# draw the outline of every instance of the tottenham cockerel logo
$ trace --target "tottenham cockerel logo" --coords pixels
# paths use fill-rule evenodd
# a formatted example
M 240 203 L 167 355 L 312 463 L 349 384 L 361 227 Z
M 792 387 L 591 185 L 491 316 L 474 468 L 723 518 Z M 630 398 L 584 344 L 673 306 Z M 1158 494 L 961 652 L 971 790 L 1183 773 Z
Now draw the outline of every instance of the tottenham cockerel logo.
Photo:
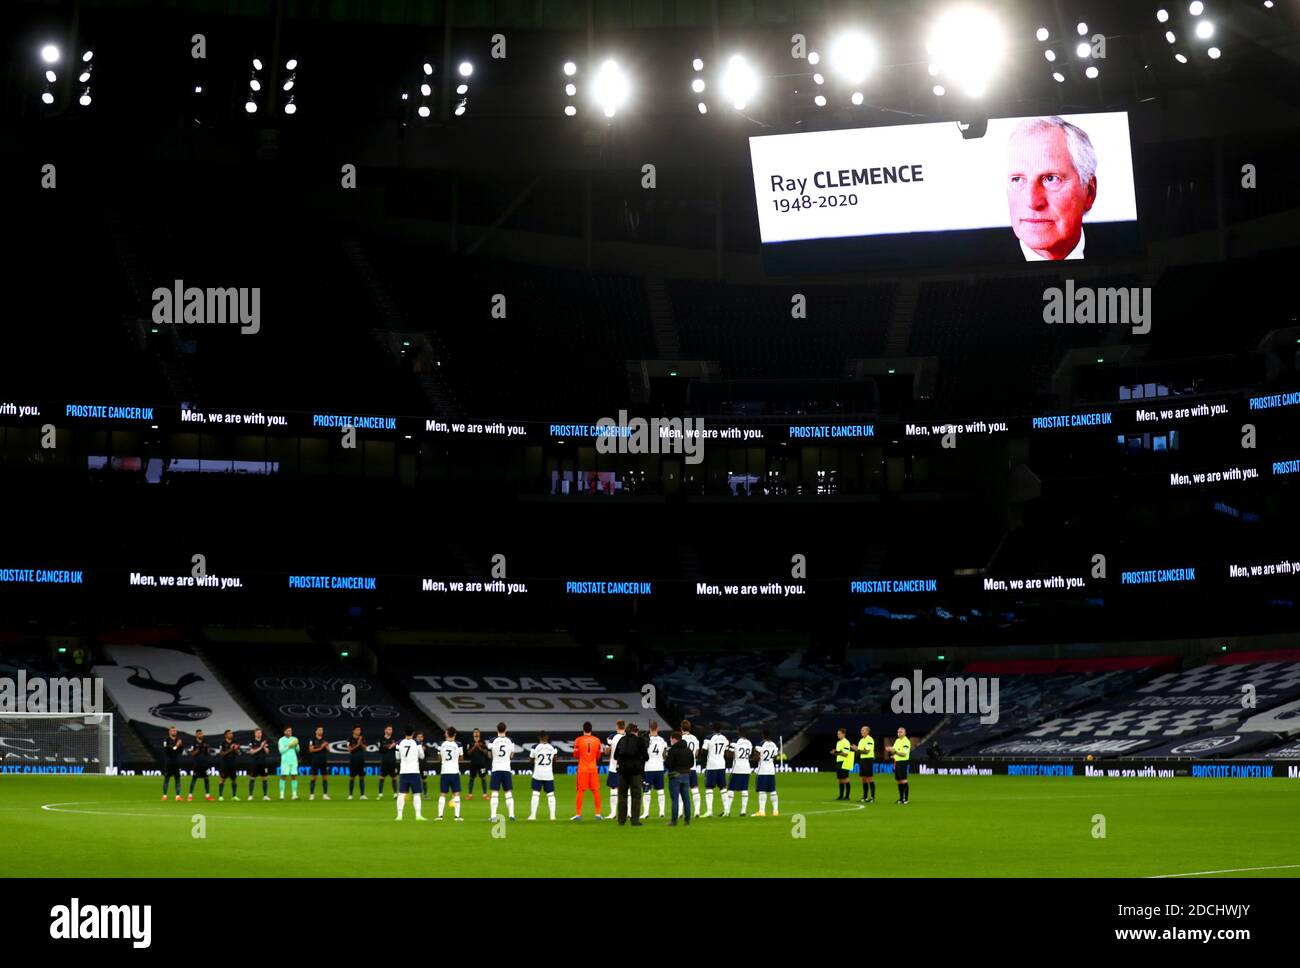
M 149 669 L 141 666 L 129 665 L 134 674 L 127 679 L 127 683 L 138 688 L 166 693 L 172 701 L 150 707 L 150 715 L 160 719 L 184 722 L 203 720 L 213 715 L 209 707 L 187 703 L 183 692 L 190 685 L 203 681 L 203 677 L 193 672 L 184 673 L 175 683 L 169 684 L 155 679 Z

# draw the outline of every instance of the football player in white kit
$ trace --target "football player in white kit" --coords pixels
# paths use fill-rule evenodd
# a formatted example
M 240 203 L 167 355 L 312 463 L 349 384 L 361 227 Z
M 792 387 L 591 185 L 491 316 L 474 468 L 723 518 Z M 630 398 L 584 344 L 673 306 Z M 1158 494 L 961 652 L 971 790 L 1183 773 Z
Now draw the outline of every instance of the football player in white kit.
M 498 796 L 503 790 L 509 820 L 515 820 L 511 762 L 514 744 L 506 734 L 507 728 L 505 722 L 497 724 L 497 735 L 489 745 L 492 758 L 490 780 L 491 795 L 490 800 L 490 819 L 495 820 L 497 816 Z
M 732 744 L 723 733 L 721 724 L 714 724 L 715 733 L 706 740 L 706 810 L 700 815 L 705 818 L 713 817 L 714 790 L 725 791 L 726 781 L 726 754 Z
M 408 792 L 413 798 L 416 820 L 421 821 L 425 820 L 422 814 L 422 786 L 421 763 L 424 757 L 423 743 L 419 743 L 413 738 L 414 730 L 413 726 L 406 726 L 405 737 L 397 746 L 399 766 L 399 785 L 396 801 L 397 811 L 396 820 L 401 821 L 403 814 Z
M 740 730 L 736 741 L 732 745 L 729 751 L 732 757 L 731 773 L 727 790 L 722 794 L 723 806 L 723 816 L 728 818 L 736 792 L 741 793 L 740 817 L 746 816 L 749 797 L 749 779 L 753 770 L 751 759 L 754 753 L 754 748 L 744 731 Z
M 607 748 L 609 753 L 609 761 L 607 778 L 610 792 L 610 812 L 605 819 L 616 819 L 618 802 L 620 792 L 619 785 L 618 764 L 615 758 L 615 751 L 619 742 L 625 734 L 626 723 L 622 720 L 618 720 L 615 725 L 617 730 L 608 740 Z
M 779 816 L 778 803 L 776 788 L 776 764 L 779 753 L 778 747 L 771 739 L 769 730 L 763 729 L 762 734 L 763 742 L 758 746 L 759 763 L 757 769 L 756 784 L 758 795 L 759 808 L 755 816 L 761 817 L 766 816 L 766 803 L 770 794 L 772 809 L 772 816 Z
M 698 758 L 701 742 L 691 731 L 691 721 L 683 719 L 680 725 L 680 731 L 682 735 L 682 742 L 686 744 L 692 755 L 696 760 L 696 764 L 692 769 L 689 780 L 689 786 L 692 794 L 694 814 L 698 818 L 701 812 L 699 782 L 699 771 Z
M 546 792 L 550 818 L 553 822 L 556 818 L 556 800 L 554 782 L 554 766 L 557 750 L 549 742 L 549 733 L 542 732 L 530 753 L 533 763 L 531 808 L 528 820 L 535 820 L 541 792 Z
M 440 774 L 440 793 L 436 820 L 440 821 L 444 819 L 444 811 L 448 792 L 452 794 L 452 802 L 455 821 L 463 821 L 460 815 L 461 803 L 460 797 L 461 787 L 460 761 L 464 750 L 456 741 L 456 729 L 450 726 L 446 728 L 445 741 L 438 746 L 441 761 Z
M 659 734 L 659 725 L 657 721 L 651 721 L 649 725 L 649 735 L 647 739 L 647 750 L 648 756 L 644 772 L 646 792 L 641 819 L 648 819 L 651 809 L 651 800 L 650 791 L 658 790 L 659 818 L 663 819 L 666 815 L 666 800 L 664 755 L 668 747 L 667 743 Z

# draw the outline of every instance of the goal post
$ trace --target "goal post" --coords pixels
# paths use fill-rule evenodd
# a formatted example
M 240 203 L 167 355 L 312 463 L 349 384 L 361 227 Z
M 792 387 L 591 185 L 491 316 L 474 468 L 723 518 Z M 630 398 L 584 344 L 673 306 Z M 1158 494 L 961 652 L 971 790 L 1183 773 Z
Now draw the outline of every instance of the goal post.
M 115 772 L 114 751 L 114 715 L 110 713 L 71 714 L 67 713 L 0 712 L 0 774 L 106 774 Z

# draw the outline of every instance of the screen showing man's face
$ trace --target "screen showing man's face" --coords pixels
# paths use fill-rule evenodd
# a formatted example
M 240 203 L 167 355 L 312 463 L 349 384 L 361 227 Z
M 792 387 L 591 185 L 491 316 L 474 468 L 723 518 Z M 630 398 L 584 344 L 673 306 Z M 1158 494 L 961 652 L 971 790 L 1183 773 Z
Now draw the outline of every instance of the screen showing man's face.
M 1047 128 L 1018 133 L 1010 139 L 1007 193 L 1012 226 L 1017 238 L 1045 259 L 1065 259 L 1077 245 L 1081 236 L 1083 215 L 1092 208 L 1096 190 L 1095 178 L 1085 185 L 1081 182 L 1069 152 L 1065 132 L 1058 128 Z

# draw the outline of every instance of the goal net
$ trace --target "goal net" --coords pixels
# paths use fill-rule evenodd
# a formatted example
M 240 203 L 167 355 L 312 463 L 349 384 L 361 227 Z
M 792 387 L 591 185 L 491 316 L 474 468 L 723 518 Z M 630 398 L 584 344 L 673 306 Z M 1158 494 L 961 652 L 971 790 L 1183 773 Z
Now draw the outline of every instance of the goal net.
M 114 714 L 10 713 L 0 712 L 0 771 L 5 773 L 100 774 L 112 772 Z

